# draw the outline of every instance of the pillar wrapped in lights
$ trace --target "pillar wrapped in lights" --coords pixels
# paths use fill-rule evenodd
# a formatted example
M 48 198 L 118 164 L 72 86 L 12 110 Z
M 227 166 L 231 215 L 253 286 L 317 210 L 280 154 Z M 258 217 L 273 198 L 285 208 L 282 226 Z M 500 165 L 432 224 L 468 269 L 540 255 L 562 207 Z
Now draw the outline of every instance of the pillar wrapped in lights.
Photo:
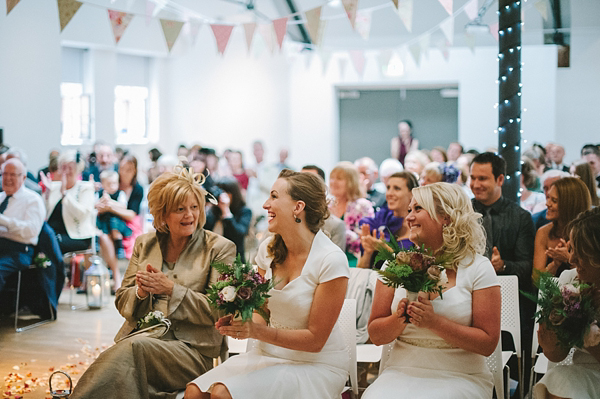
M 90 309 L 100 309 L 110 298 L 110 281 L 109 272 L 100 256 L 93 255 L 90 260 L 92 265 L 85 271 L 86 290 L 87 304 Z
M 521 69 L 522 65 L 521 58 L 521 30 L 522 26 L 521 17 L 521 0 L 499 0 L 499 52 L 498 56 L 499 72 L 498 82 L 499 86 L 499 100 L 498 105 L 499 117 L 498 136 L 499 140 L 498 145 L 499 154 L 506 160 L 507 168 L 503 190 L 504 197 L 517 202 L 520 198 L 520 183 L 521 135 Z

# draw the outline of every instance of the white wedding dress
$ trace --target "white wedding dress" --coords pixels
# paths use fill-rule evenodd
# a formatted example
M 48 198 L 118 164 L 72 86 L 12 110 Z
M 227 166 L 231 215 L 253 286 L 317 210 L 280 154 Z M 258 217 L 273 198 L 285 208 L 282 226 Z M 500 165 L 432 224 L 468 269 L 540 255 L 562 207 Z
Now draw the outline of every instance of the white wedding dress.
M 225 384 L 233 399 L 249 398 L 272 399 L 329 399 L 339 397 L 348 377 L 349 358 L 340 327 L 336 323 L 323 349 L 318 354 L 284 348 L 262 342 L 258 342 L 258 347 L 246 353 L 235 356 L 193 381 L 203 392 L 210 391 L 215 382 Z M 274 289 L 270 291 L 269 306 L 271 313 L 271 325 L 276 328 L 285 329 L 306 329 L 316 287 L 320 284 L 341 277 L 349 278 L 349 270 L 346 256 L 321 230 L 314 238 L 310 252 L 300 276 L 290 282 L 280 290 Z M 260 245 L 256 260 L 259 267 L 266 271 L 270 268 L 271 262 L 266 250 L 270 238 Z
M 364 393 L 362 399 L 399 398 L 447 399 L 482 398 L 491 398 L 493 387 L 492 376 L 486 365 L 484 356 L 458 348 L 454 348 L 439 336 L 425 328 L 409 325 L 395 342 L 384 371 Z M 457 270 L 456 285 L 443 293 L 443 299 L 437 298 L 432 301 L 435 313 L 440 314 L 457 323 L 468 326 L 472 326 L 472 291 L 499 285 L 494 269 L 487 258 L 478 254 L 473 262 L 463 261 Z M 397 288 L 391 308 L 395 313 L 399 301 L 407 295 L 403 288 Z

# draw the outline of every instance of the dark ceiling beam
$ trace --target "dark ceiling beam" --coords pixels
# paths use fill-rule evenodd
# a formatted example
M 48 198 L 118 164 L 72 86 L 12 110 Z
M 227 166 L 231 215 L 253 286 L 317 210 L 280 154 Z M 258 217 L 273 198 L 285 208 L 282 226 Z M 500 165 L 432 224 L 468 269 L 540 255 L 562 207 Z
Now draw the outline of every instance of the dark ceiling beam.
M 312 44 L 312 42 L 308 33 L 303 23 L 301 22 L 297 24 L 298 29 L 302 38 L 301 42 L 308 44 Z M 295 17 L 293 17 L 295 21 L 302 21 L 302 20 L 298 14 L 298 11 L 293 0 L 285 0 L 286 3 L 290 11 L 294 16 Z

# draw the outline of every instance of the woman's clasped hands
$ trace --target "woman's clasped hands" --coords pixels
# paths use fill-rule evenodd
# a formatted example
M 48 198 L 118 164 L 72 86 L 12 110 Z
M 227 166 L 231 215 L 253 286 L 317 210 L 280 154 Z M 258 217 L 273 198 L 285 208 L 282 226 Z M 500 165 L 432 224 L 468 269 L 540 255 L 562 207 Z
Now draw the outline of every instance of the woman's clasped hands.
M 430 328 L 436 325 L 438 316 L 434 311 L 432 304 L 426 293 L 419 293 L 418 300 L 409 303 L 408 299 L 404 298 L 399 303 L 396 311 L 396 315 L 403 320 L 406 307 L 408 306 L 408 314 L 410 318 L 410 323 L 417 327 Z
M 138 294 L 142 297 L 148 296 L 146 294 L 165 295 L 172 295 L 174 285 L 174 282 L 167 277 L 164 273 L 148 264 L 145 271 L 138 271 L 136 274 L 136 280 L 138 287 Z

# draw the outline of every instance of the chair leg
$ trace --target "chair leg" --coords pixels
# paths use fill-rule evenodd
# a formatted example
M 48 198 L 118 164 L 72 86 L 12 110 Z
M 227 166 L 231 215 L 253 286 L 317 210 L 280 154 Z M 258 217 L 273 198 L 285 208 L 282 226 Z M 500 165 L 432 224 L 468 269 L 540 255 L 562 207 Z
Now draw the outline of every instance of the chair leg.
M 24 327 L 18 327 L 19 304 L 20 298 L 21 283 L 22 275 L 21 271 L 18 272 L 17 293 L 16 303 L 15 318 L 15 331 L 18 333 L 29 330 L 47 323 L 52 322 L 56 320 L 56 316 L 49 300 L 48 301 L 50 316 L 48 319 L 45 319 L 35 323 L 28 325 Z
M 520 399 L 524 399 L 524 390 L 523 386 L 524 380 L 524 374 L 522 361 L 522 357 L 518 357 L 517 360 L 518 369 L 519 381 L 519 394 Z
M 21 279 L 22 273 L 20 269 L 18 272 L 17 288 L 16 301 L 15 315 L 15 319 L 14 326 L 16 331 L 19 332 L 18 326 L 19 306 L 20 297 Z

